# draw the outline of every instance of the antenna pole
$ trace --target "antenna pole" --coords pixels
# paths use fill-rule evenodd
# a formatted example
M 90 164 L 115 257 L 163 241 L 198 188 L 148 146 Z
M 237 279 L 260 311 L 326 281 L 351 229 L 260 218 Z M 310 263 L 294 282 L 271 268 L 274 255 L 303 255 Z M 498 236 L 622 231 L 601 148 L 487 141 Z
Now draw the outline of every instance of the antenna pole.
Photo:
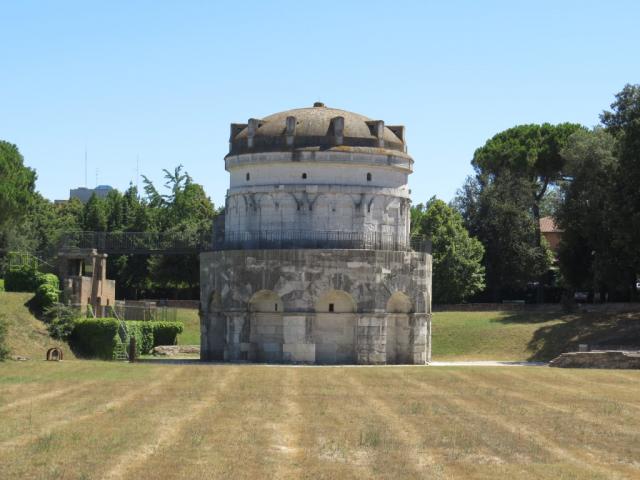
M 84 161 L 84 186 L 86 189 L 87 185 L 87 148 L 85 144 Z

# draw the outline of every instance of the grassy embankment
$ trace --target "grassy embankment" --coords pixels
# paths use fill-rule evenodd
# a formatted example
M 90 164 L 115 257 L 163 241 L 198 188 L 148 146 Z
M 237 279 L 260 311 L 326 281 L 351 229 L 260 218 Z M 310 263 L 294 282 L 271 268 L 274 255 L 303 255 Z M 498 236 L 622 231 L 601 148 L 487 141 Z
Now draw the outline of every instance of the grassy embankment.
M 624 337 L 626 342 L 640 344 L 640 313 L 626 314 L 608 314 L 599 312 L 564 315 L 557 313 L 529 312 L 436 312 L 433 317 L 432 344 L 433 360 L 528 360 L 547 361 L 566 351 L 576 350 L 579 343 L 595 343 L 609 337 L 619 336 Z
M 3 479 L 40 478 L 56 479 L 145 478 L 170 479 L 213 478 L 509 478 L 575 479 L 640 478 L 640 436 L 640 371 L 565 370 L 544 368 L 424 368 L 402 367 L 374 368 L 299 368 L 291 367 L 134 364 L 86 361 L 51 363 L 41 361 L 0 363 L 0 469 Z
M 44 359 L 47 349 L 54 346 L 62 347 L 66 359 L 72 359 L 73 355 L 68 346 L 49 337 L 45 324 L 34 317 L 25 305 L 34 295 L 29 293 L 0 292 L 0 315 L 7 323 L 8 328 L 6 340 L 6 344 L 10 351 L 10 356 L 22 356 L 34 359 Z
M 35 359 L 44 358 L 47 348 L 54 346 L 62 347 L 67 360 L 74 357 L 66 344 L 51 339 L 44 324 L 31 314 L 26 304 L 32 297 L 31 293 L 0 292 L 0 317 L 4 318 L 8 325 L 7 342 L 11 356 L 23 356 Z M 185 324 L 185 331 L 178 338 L 179 344 L 188 345 L 199 345 L 200 337 L 199 319 L 197 310 L 179 309 L 177 319 Z

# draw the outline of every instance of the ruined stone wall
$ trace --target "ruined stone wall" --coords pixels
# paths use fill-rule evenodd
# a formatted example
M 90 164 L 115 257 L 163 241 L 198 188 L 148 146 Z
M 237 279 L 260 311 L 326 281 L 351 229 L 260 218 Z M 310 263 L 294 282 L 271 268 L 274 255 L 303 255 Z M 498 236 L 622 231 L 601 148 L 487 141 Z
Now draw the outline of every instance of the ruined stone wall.
M 242 360 L 271 362 L 350 363 L 374 364 L 393 363 L 424 364 L 430 360 L 431 257 L 428 253 L 363 250 L 255 250 L 211 252 L 201 254 L 201 318 L 202 358 L 206 360 Z

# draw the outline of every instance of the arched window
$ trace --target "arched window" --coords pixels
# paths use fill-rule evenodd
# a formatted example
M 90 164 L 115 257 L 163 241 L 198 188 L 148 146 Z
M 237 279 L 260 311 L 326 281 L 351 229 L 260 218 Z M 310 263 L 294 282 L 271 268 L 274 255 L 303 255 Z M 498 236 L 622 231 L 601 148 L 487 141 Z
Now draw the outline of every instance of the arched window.
M 371 181 L 372 179 L 372 175 L 371 173 L 367 173 L 366 177 L 367 179 L 367 181 Z
M 249 311 L 260 313 L 279 312 L 283 312 L 283 304 L 281 299 L 275 292 L 268 290 L 260 290 L 253 295 L 249 301 L 248 306 Z
M 356 312 L 356 302 L 350 294 L 344 291 L 336 290 L 331 290 L 318 298 L 315 307 L 316 312 L 325 313 L 351 313 Z
M 307 173 L 302 173 L 302 179 L 307 179 Z
M 246 181 L 249 181 L 250 179 L 250 173 L 247 172 L 246 175 Z

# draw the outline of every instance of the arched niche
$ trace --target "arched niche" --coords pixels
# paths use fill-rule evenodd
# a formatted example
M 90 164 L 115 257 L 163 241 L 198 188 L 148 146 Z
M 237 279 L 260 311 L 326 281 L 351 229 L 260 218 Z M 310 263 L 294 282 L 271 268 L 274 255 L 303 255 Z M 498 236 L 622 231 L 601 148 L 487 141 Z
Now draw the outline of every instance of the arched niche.
M 323 313 L 352 313 L 356 312 L 356 302 L 350 294 L 341 290 L 332 290 L 319 297 L 316 303 L 316 312 Z
M 387 313 L 410 313 L 413 311 L 413 307 L 411 299 L 407 295 L 399 291 L 395 291 L 390 297 L 387 303 L 386 308 Z
M 274 291 L 268 290 L 260 290 L 253 295 L 249 301 L 248 307 L 250 312 L 269 313 L 279 313 L 283 312 L 283 304 L 282 300 Z

